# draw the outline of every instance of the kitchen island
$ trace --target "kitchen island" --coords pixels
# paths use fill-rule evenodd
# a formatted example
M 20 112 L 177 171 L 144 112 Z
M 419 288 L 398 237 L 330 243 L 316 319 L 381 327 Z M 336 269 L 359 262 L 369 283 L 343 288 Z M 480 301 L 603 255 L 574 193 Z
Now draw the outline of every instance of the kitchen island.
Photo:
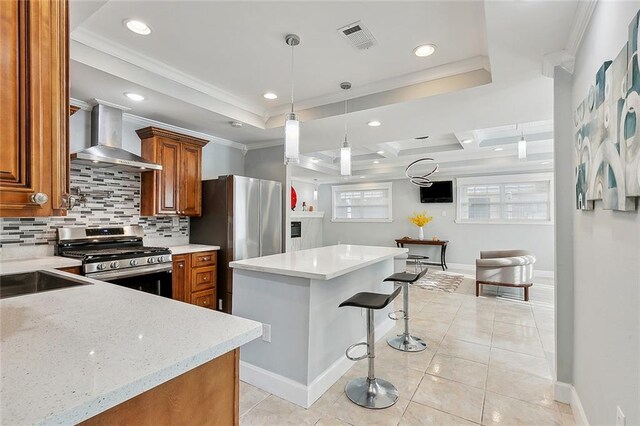
M 0 423 L 14 425 L 35 424 L 127 424 L 183 422 L 206 423 L 218 419 L 230 424 L 238 422 L 238 348 L 261 335 L 261 325 L 255 322 L 123 287 L 57 271 L 48 272 L 87 282 L 84 285 L 8 298 L 0 300 L 1 346 Z
M 232 314 L 264 323 L 266 329 L 262 340 L 256 340 L 242 348 L 240 373 L 241 379 L 307 409 L 353 365 L 344 355 L 345 349 L 353 343 L 365 340 L 365 317 L 358 308 L 338 308 L 339 304 L 356 293 L 365 291 L 392 293 L 393 283 L 382 283 L 383 279 L 393 273 L 394 258 L 405 254 L 408 249 L 349 245 L 336 245 L 231 262 L 234 290 Z M 380 338 L 395 325 L 386 315 L 392 310 L 390 306 L 376 313 L 376 337 Z

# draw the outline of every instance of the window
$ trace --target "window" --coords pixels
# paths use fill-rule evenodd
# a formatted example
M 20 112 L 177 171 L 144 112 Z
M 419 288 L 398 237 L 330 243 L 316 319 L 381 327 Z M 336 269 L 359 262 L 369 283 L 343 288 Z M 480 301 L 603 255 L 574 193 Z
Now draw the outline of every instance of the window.
M 551 224 L 553 211 L 552 174 L 536 174 L 466 178 L 457 179 L 458 195 L 457 221 L 464 223 L 534 223 Z
M 392 183 L 387 183 L 370 183 L 364 184 L 332 186 L 332 221 L 337 222 L 392 222 Z

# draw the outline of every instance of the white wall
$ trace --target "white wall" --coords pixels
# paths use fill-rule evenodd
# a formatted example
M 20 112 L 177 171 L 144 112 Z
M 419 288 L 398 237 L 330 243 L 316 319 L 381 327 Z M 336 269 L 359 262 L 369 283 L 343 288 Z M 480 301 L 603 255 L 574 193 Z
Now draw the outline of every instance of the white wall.
M 555 194 L 557 194 L 555 202 L 555 250 L 557 254 L 554 268 L 556 324 L 556 363 L 557 381 L 565 383 L 572 383 L 573 379 L 573 327 L 574 303 L 573 299 L 574 283 L 574 230 L 573 212 L 575 208 L 575 198 L 564 194 L 573 194 L 575 190 L 574 175 L 574 170 L 566 165 L 573 163 L 573 112 L 572 90 L 573 80 L 571 74 L 557 66 L 554 77 L 554 140 Z
M 302 211 L 302 203 L 306 201 L 307 208 L 312 205 L 317 210 L 318 206 L 318 202 L 313 200 L 313 193 L 316 186 L 313 184 L 292 179 L 291 184 L 296 190 L 298 202 L 297 201 L 296 212 Z
M 214 142 L 210 142 L 203 148 L 202 159 L 202 179 L 213 179 L 220 175 L 235 174 L 243 175 L 244 171 L 244 156 L 241 150 Z M 91 113 L 88 111 L 80 110 L 70 117 L 70 152 L 75 152 L 90 146 L 91 142 Z M 134 131 L 147 126 L 136 122 L 124 121 L 123 123 L 123 148 L 135 154 L 140 155 L 141 149 L 140 139 Z
M 284 163 L 284 145 L 278 145 L 278 146 L 249 150 L 245 156 L 244 171 L 245 176 L 281 182 L 283 190 L 283 246 L 284 251 L 289 251 L 290 245 L 290 170 Z
M 640 212 L 621 212 L 602 210 L 602 203 L 597 202 L 594 211 L 572 211 L 565 213 L 574 215 L 574 344 L 573 381 L 590 425 L 616 424 L 616 406 L 620 406 L 625 413 L 627 425 L 640 425 Z M 614 59 L 628 40 L 628 25 L 640 8 L 638 0 L 623 2 L 599 1 L 576 58 L 573 88 L 573 108 L 587 95 L 590 86 L 594 84 L 595 74 L 604 61 Z
M 455 263 L 473 265 L 481 250 L 504 249 L 524 249 L 532 251 L 538 259 L 535 269 L 549 271 L 553 269 L 554 250 L 553 243 L 553 225 L 499 225 L 461 224 L 455 223 L 456 215 L 456 203 L 436 204 L 420 204 L 419 188 L 404 179 L 393 181 L 393 223 L 331 223 L 331 185 L 321 185 L 319 197 L 320 201 L 320 210 L 325 211 L 324 234 L 324 245 L 343 243 L 385 246 L 395 246 L 394 240 L 404 236 L 417 237 L 417 228 L 407 219 L 412 213 L 427 210 L 434 220 L 425 227 L 425 238 L 436 236 L 450 241 L 447 251 L 447 263 Z M 432 259 L 439 259 L 439 251 L 432 247 L 409 246 L 412 252 L 429 254 Z

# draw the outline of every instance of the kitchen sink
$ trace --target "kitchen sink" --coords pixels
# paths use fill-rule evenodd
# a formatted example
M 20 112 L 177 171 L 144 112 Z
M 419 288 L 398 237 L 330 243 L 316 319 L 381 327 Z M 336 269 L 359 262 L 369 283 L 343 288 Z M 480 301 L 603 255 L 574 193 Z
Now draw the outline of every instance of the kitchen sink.
M 85 285 L 92 283 L 81 280 L 70 278 L 50 272 L 42 271 L 35 271 L 37 272 L 24 273 L 0 276 L 0 299 L 5 298 L 28 294 Z

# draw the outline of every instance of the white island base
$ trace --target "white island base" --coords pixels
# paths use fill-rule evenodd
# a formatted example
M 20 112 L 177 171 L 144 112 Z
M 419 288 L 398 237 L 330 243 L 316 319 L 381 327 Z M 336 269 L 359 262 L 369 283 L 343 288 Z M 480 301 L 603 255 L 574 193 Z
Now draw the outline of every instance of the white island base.
M 234 287 L 233 314 L 261 322 L 271 328 L 270 334 L 244 345 L 241 352 L 240 379 L 307 409 L 354 364 L 343 355 L 350 344 L 365 340 L 366 331 L 364 310 L 351 307 L 337 308 L 340 303 L 357 293 L 363 291 L 389 293 L 393 292 L 393 283 L 382 283 L 383 279 L 394 273 L 393 257 L 406 253 L 406 249 L 340 245 L 232 262 Z M 380 339 L 396 325 L 387 316 L 393 307 L 375 312 L 376 324 L 376 338 Z

